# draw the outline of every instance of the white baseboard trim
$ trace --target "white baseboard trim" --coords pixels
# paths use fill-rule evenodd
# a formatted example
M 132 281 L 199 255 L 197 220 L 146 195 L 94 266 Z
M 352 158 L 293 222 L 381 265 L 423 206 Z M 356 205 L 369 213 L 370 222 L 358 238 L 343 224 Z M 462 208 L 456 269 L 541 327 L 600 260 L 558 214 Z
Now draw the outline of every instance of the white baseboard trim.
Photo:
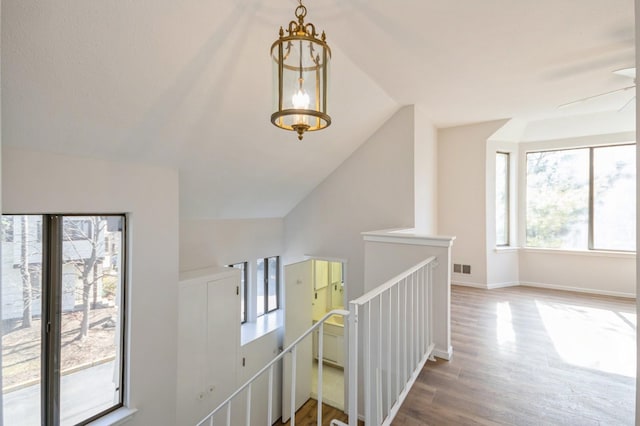
M 522 286 L 551 289 L 567 291 L 600 295 L 609 296 L 628 298 L 636 299 L 636 294 L 632 293 L 619 292 L 613 291 L 595 289 L 591 289 L 579 287 L 566 286 L 542 283 L 532 282 L 521 282 L 518 284 Z
M 491 284 L 486 284 L 453 280 L 452 280 L 451 284 L 461 286 L 477 288 L 488 290 L 511 287 L 522 286 L 551 289 L 574 292 L 610 296 L 636 299 L 636 295 L 637 294 L 596 289 L 591 289 L 579 287 L 566 286 L 551 284 L 532 282 L 510 282 Z
M 486 284 L 470 282 L 461 281 L 457 280 L 452 280 L 451 284 L 454 285 L 469 287 L 479 288 L 483 289 L 487 289 L 487 288 Z
M 432 355 L 438 358 L 440 358 L 449 361 L 452 359 L 453 353 L 453 349 L 450 345 L 448 349 L 449 350 L 443 350 L 438 348 L 434 348 Z
M 451 284 L 456 285 L 477 288 L 486 289 L 490 290 L 491 289 L 510 287 L 521 285 L 519 282 L 509 282 L 489 284 L 475 283 L 476 282 L 454 281 L 452 280 Z
M 518 282 L 505 282 L 503 283 L 499 283 L 489 284 L 485 287 L 489 289 L 494 289 L 512 287 L 518 286 L 521 284 Z

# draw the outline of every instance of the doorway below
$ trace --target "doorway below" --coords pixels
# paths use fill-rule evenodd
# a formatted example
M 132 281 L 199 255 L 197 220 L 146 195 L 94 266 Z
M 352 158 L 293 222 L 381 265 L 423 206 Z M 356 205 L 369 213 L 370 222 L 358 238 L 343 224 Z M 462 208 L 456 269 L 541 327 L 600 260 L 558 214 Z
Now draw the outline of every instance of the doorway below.
M 325 404 L 344 411 L 344 370 L 341 368 L 330 366 L 325 363 L 323 366 L 323 403 Z M 312 384 L 311 398 L 317 399 L 318 364 L 319 362 L 315 359 L 313 363 Z
M 323 355 L 321 360 L 318 355 L 318 331 L 313 334 L 313 363 L 311 397 L 317 399 L 318 363 L 323 361 L 323 390 L 322 395 L 324 403 L 338 409 L 344 410 L 345 406 L 344 392 L 345 388 L 344 372 L 345 356 L 344 322 L 342 316 L 333 316 L 327 320 L 323 328 Z M 313 259 L 313 273 L 312 320 L 314 324 L 327 313 L 335 309 L 344 309 L 344 288 L 344 267 L 343 262 L 317 259 Z

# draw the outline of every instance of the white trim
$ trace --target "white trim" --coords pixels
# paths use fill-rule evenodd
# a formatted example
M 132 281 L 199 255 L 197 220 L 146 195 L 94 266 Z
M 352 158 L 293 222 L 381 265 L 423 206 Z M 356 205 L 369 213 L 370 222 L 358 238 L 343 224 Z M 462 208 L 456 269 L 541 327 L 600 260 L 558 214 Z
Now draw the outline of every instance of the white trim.
M 452 359 L 453 355 L 453 349 L 451 345 L 447 350 L 437 349 L 439 348 L 434 348 L 432 355 L 438 358 L 440 358 L 449 361 Z
M 502 282 L 504 283 L 499 283 L 487 284 L 486 288 L 490 290 L 493 289 L 503 288 L 520 286 L 520 282 Z
M 498 254 L 515 253 L 516 253 L 520 251 L 520 247 L 506 246 L 499 246 L 494 248 L 494 252 Z
M 581 256 L 600 257 L 621 258 L 636 259 L 636 252 L 611 251 L 595 250 L 575 250 L 557 249 L 524 247 L 526 248 L 519 248 L 522 253 L 543 254 L 568 255 Z
M 542 288 L 580 293 L 594 294 L 598 295 L 619 297 L 636 299 L 636 294 L 632 293 L 593 289 L 542 283 L 532 282 L 508 282 L 491 284 L 487 284 L 459 281 L 452 281 L 450 284 L 460 286 L 478 288 L 488 290 L 511 287 L 523 286 L 526 287 Z
M 127 422 L 134 416 L 137 411 L 138 410 L 134 408 L 122 407 L 101 417 L 90 423 L 89 422 L 89 426 L 114 426 L 123 424 Z
M 454 236 L 433 236 L 416 233 L 414 229 L 387 229 L 389 230 L 384 230 L 364 232 L 360 233 L 365 241 L 405 244 L 444 247 L 451 247 L 456 237 Z
M 215 266 L 214 267 L 210 267 L 180 272 L 179 277 L 179 282 L 182 284 L 193 284 L 199 282 L 206 277 L 212 280 L 219 280 L 228 277 L 236 276 L 240 274 L 239 269 L 235 268 Z
M 262 315 L 254 321 L 248 321 L 241 324 L 241 346 L 244 346 L 249 343 L 282 328 L 284 324 L 284 308 L 280 308 L 276 310 Z
M 344 258 L 328 256 L 312 255 L 308 254 L 304 254 L 304 260 L 302 261 L 313 260 L 318 260 L 322 261 L 335 262 L 342 263 L 344 264 L 349 262 Z
M 551 289 L 575 292 L 618 297 L 629 298 L 636 299 L 636 294 L 631 293 L 611 291 L 595 289 L 591 289 L 579 287 L 575 287 L 558 285 L 541 283 L 531 282 L 520 282 L 520 286 Z
M 455 285 L 461 286 L 479 288 L 484 289 L 488 289 L 486 284 L 470 282 L 455 280 L 457 281 L 452 280 L 450 284 Z

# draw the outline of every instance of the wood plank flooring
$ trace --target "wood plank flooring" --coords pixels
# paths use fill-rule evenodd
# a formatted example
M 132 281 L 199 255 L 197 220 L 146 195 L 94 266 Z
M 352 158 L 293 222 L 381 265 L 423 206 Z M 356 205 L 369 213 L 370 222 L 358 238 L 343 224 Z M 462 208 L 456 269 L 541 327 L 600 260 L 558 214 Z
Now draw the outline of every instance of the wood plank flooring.
M 453 286 L 451 307 L 453 358 L 450 362 L 440 360 L 426 364 L 395 419 L 393 425 L 633 425 L 635 397 L 635 343 L 636 323 L 635 300 L 587 295 L 567 292 L 521 287 L 487 290 Z
M 296 420 L 295 422 L 296 426 L 317 426 L 317 401 L 314 399 L 309 399 L 296 413 Z M 323 404 L 323 413 L 322 411 L 323 426 L 329 426 L 332 419 L 336 419 L 348 423 L 348 416 L 343 412 L 335 408 L 325 404 Z M 289 425 L 290 421 L 283 424 L 280 420 L 273 425 L 278 426 Z M 361 421 L 360 424 L 364 424 Z

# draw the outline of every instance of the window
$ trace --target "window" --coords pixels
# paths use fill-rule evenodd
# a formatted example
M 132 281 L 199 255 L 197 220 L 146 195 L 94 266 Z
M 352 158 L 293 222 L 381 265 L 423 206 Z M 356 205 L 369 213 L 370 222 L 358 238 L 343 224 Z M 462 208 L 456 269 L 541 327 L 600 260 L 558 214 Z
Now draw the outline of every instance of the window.
M 509 177 L 510 173 L 509 163 L 510 159 L 509 153 L 497 152 L 496 155 L 496 246 L 508 246 L 510 237 L 509 230 L 510 232 L 510 192 L 509 194 L 510 181 Z
M 7 242 L 13 242 L 14 238 L 14 225 L 13 218 L 8 217 L 4 216 L 2 218 L 2 241 Z
M 125 321 L 124 279 L 125 215 L 78 216 L 66 215 L 3 215 L 3 224 L 12 222 L 14 238 L 2 238 L 2 272 L 0 284 L 2 293 L 3 407 L 4 424 L 36 425 L 45 424 L 75 425 L 85 424 L 123 405 Z M 109 241 L 112 250 L 105 250 L 105 240 Z
M 279 307 L 279 257 L 276 256 L 257 260 L 257 317 L 278 309 Z
M 248 262 L 240 262 L 228 266 L 242 270 L 241 271 L 240 298 L 241 298 L 241 323 L 245 323 L 247 320 L 247 300 L 248 266 Z
M 69 218 L 65 220 L 64 233 L 64 239 L 71 241 L 77 241 L 90 240 L 92 237 L 92 221 L 85 219 L 79 219 Z
M 636 201 L 635 185 L 636 167 L 635 158 L 636 146 L 634 144 L 527 153 L 526 232 L 526 244 L 530 247 L 542 247 L 546 248 L 635 251 L 635 223 Z

